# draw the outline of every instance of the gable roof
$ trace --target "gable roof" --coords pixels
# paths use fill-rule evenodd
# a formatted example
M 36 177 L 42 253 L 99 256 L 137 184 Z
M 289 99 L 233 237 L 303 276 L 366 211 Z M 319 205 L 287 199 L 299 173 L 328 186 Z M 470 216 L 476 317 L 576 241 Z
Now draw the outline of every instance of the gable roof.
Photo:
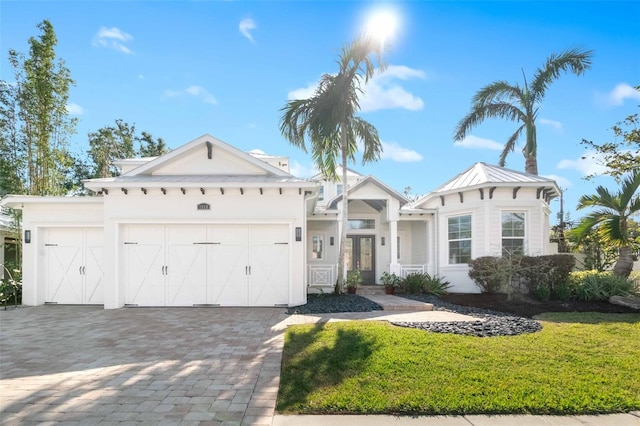
M 347 180 L 351 177 L 362 177 L 365 176 L 356 171 L 349 168 L 347 168 Z M 325 178 L 322 173 L 318 173 L 310 178 L 310 180 L 317 181 L 325 180 Z M 341 179 L 342 175 L 342 166 L 338 165 L 336 167 L 336 172 L 337 176 Z
M 401 194 L 394 190 L 384 183 L 373 176 L 369 175 L 363 179 L 358 182 L 352 186 L 348 188 L 349 194 L 354 192 L 370 183 L 378 187 L 391 196 L 399 201 L 401 207 L 409 202 L 409 200 Z M 343 197 L 343 194 L 339 194 L 327 203 L 327 208 L 333 209 L 337 208 L 337 203 L 341 201 Z
M 414 202 L 411 206 L 418 206 L 433 197 L 450 193 L 454 193 L 466 190 L 489 186 L 522 186 L 549 187 L 549 194 L 552 198 L 559 195 L 560 191 L 556 183 L 553 179 L 531 174 L 521 172 L 506 168 L 493 165 L 489 165 L 483 162 L 477 162 L 469 168 Z
M 171 186 L 171 184 L 212 185 L 224 184 L 229 186 L 242 185 L 246 186 L 266 184 L 316 186 L 309 181 L 297 178 L 283 170 L 232 146 L 210 135 L 206 134 L 159 157 L 139 160 L 140 164 L 119 176 L 107 178 L 91 179 L 84 181 L 87 188 L 94 189 L 141 184 L 149 186 Z M 213 166 L 203 165 L 213 159 Z M 216 164 L 216 151 L 218 156 Z

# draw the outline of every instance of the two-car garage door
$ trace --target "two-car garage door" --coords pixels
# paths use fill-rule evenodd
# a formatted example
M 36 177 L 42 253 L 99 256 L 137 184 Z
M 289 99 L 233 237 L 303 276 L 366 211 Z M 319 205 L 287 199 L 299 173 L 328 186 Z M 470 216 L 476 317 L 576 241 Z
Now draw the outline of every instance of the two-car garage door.
M 263 306 L 286 305 L 289 300 L 289 225 L 214 225 L 184 224 L 180 225 L 127 225 L 123 230 L 122 262 L 125 285 L 125 304 L 141 306 L 180 306 L 209 305 L 232 306 Z

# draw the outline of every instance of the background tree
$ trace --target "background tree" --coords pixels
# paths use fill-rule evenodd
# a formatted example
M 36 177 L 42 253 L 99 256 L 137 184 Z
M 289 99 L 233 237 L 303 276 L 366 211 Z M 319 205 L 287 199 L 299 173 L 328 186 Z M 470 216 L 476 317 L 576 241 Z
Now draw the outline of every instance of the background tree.
M 306 99 L 290 100 L 281 110 L 280 131 L 289 142 L 307 152 L 306 142 L 308 138 L 314 163 L 328 181 L 342 181 L 343 187 L 341 210 L 342 220 L 336 291 L 343 292 L 343 282 L 346 277 L 345 262 L 345 251 L 348 222 L 348 203 L 347 168 L 349 161 L 354 161 L 359 141 L 363 146 L 362 162 L 366 163 L 378 160 L 382 149 L 377 130 L 374 126 L 356 115 L 360 109 L 359 97 L 363 92 L 363 87 L 374 74 L 374 55 L 381 70 L 385 68 L 382 58 L 382 46 L 368 37 L 360 37 L 343 48 L 338 60 L 339 70 L 337 74 L 323 74 L 312 97 Z M 343 176 L 338 177 L 337 169 L 339 157 Z
M 636 169 L 621 180 L 621 188 L 619 192 L 613 194 L 601 185 L 596 188 L 596 194 L 590 195 L 583 195 L 579 200 L 577 209 L 594 208 L 592 212 L 580 220 L 579 224 L 571 231 L 572 236 L 578 243 L 584 240 L 593 229 L 597 234 L 597 240 L 608 246 L 614 246 L 618 248 L 618 258 L 613 269 L 614 274 L 623 277 L 628 277 L 633 267 L 633 245 L 637 237 L 632 233 L 629 224 L 631 216 L 640 212 L 640 195 L 638 191 L 640 184 L 640 167 Z
M 42 33 L 36 38 L 32 36 L 29 40 L 29 53 L 27 57 L 13 49 L 9 50 L 9 61 L 14 71 L 15 82 L 13 90 L 4 91 L 4 95 L 8 98 L 2 102 L 3 123 L 10 122 L 9 129 L 3 129 L 3 149 L 10 143 L 14 149 L 15 167 L 24 167 L 24 171 L 15 173 L 23 182 L 24 188 L 29 195 L 60 195 L 64 192 L 65 168 L 69 165 L 68 139 L 74 132 L 76 120 L 70 118 L 67 111 L 69 89 L 74 83 L 62 59 L 56 60 L 55 48 L 57 40 L 52 24 L 45 19 L 37 27 Z
M 570 71 L 579 76 L 591 67 L 591 60 L 593 52 L 589 50 L 580 50 L 574 48 L 562 52 L 558 55 L 553 54 L 548 57 L 543 67 L 536 70 L 531 83 L 529 83 L 523 70 L 523 85 L 511 84 L 505 81 L 495 81 L 480 89 L 473 97 L 471 110 L 458 124 L 454 133 L 454 141 L 462 141 L 472 129 L 488 118 L 501 118 L 520 123 L 520 125 L 507 141 L 500 156 L 499 165 L 505 167 L 507 155 L 514 151 L 516 143 L 524 130 L 526 137 L 526 141 L 522 151 L 525 158 L 525 172 L 538 175 L 537 158 L 537 143 L 536 120 L 539 109 L 544 99 L 548 86 L 560 76 L 562 72 Z
M 596 160 L 607 169 L 604 174 L 614 177 L 618 182 L 621 176 L 631 171 L 640 167 L 640 119 L 637 113 L 636 113 L 615 124 L 612 128 L 614 136 L 614 141 L 600 144 L 584 139 L 582 140 L 581 144 L 594 151 Z M 597 175 L 593 174 L 586 177 L 586 179 L 592 179 Z M 640 85 L 634 88 L 640 92 Z
M 88 153 L 93 165 L 92 177 L 97 178 L 103 178 L 115 176 L 119 174 L 118 169 L 112 165 L 113 161 L 118 159 L 131 158 L 135 156 L 134 140 L 136 140 L 135 131 L 135 124 L 131 125 L 125 122 L 121 119 L 117 119 L 114 126 L 106 126 L 88 134 L 90 148 Z
M 9 194 L 20 194 L 25 192 L 24 183 L 26 179 L 24 175 L 25 169 L 25 153 L 23 145 L 18 141 L 17 116 L 17 112 L 16 85 L 2 81 L 0 84 L 0 197 Z
M 168 152 L 167 146 L 164 140 L 160 137 L 154 140 L 154 137 L 149 133 L 145 131 L 141 131 L 141 136 L 137 137 L 137 141 L 140 143 L 138 154 L 141 157 L 153 157 L 162 155 Z

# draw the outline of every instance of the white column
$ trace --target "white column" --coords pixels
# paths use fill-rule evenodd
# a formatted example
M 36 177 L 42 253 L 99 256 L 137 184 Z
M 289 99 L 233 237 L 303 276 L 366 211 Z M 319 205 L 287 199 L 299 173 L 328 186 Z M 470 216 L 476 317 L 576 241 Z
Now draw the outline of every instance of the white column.
M 397 220 L 389 220 L 389 240 L 388 244 L 390 251 L 390 273 L 394 273 L 400 275 L 401 270 L 400 266 L 397 262 L 398 255 L 398 251 L 397 240 L 398 242 Z

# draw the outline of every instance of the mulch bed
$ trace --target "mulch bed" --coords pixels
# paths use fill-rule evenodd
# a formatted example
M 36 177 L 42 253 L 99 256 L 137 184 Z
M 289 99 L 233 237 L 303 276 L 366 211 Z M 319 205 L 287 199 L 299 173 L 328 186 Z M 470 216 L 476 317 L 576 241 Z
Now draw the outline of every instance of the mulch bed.
M 480 308 L 503 312 L 530 318 L 536 315 L 546 312 L 591 312 L 614 313 L 640 313 L 640 311 L 628 307 L 612 304 L 607 301 L 581 301 L 577 300 L 561 301 L 549 301 L 545 302 L 534 300 L 515 300 L 509 301 L 506 294 L 499 293 L 495 294 L 483 293 L 479 294 L 465 293 L 452 293 L 439 297 L 443 301 L 458 305 Z

